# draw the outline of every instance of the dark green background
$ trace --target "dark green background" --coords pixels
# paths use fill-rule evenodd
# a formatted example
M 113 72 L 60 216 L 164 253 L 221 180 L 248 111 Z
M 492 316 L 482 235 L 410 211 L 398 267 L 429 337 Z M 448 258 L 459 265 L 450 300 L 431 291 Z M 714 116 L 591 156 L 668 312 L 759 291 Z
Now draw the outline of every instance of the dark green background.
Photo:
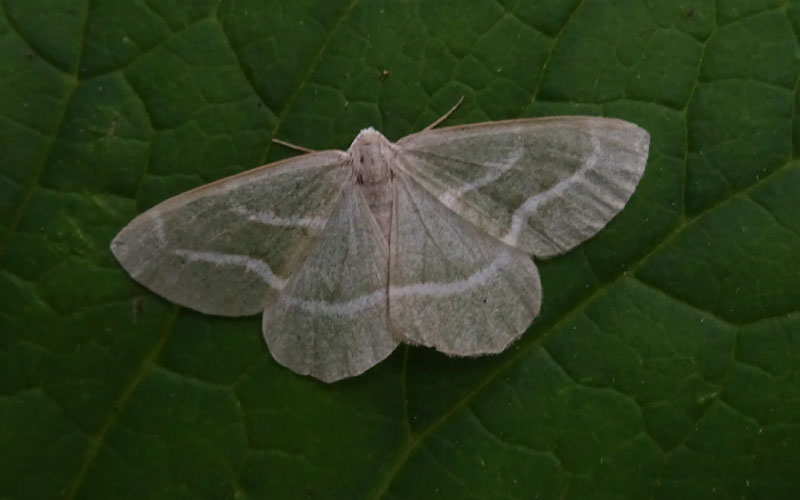
M 0 497 L 25 499 L 188 498 L 657 498 L 799 498 L 800 479 L 800 127 L 797 123 L 800 3 L 784 0 L 331 1 L 183 0 L 0 0 Z M 205 316 L 171 305 L 130 280 L 108 250 L 110 239 L 135 215 L 175 193 L 294 153 L 270 142 L 274 136 L 313 148 L 346 147 L 360 128 L 373 124 L 393 140 L 420 129 L 466 95 L 449 124 L 556 114 L 590 114 L 626 118 L 646 128 L 653 138 L 646 175 L 628 206 L 600 235 L 567 255 L 541 263 L 544 309 L 520 342 L 501 355 L 474 360 L 449 358 L 424 348 L 403 348 L 365 375 L 330 386 L 294 374 L 273 362 L 260 335 L 260 318 L 230 319 Z

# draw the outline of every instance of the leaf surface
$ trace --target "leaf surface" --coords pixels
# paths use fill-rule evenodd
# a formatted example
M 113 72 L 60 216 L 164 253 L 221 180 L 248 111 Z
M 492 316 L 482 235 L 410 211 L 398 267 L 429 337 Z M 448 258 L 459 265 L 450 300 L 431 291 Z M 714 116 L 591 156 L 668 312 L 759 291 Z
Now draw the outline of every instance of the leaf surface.
M 795 498 L 800 488 L 800 256 L 798 92 L 800 4 L 790 0 L 657 1 L 617 0 L 446 2 L 191 0 L 179 2 L 102 0 L 77 2 L 4 0 L 0 12 L 0 382 L 0 497 L 21 499 L 170 498 Z M 590 114 L 630 119 L 653 136 L 645 178 L 625 210 L 595 238 L 564 256 L 539 263 L 544 294 L 542 312 L 520 341 L 499 356 L 455 360 L 424 348 L 402 348 L 364 376 L 331 385 L 295 375 L 273 361 L 260 335 L 260 318 L 229 319 L 206 316 L 172 305 L 131 281 L 109 252 L 110 239 L 135 215 L 176 193 L 293 154 L 271 143 L 273 136 L 312 148 L 346 148 L 359 129 L 373 125 L 393 140 L 420 130 L 465 95 L 466 99 L 447 124 L 560 114 Z

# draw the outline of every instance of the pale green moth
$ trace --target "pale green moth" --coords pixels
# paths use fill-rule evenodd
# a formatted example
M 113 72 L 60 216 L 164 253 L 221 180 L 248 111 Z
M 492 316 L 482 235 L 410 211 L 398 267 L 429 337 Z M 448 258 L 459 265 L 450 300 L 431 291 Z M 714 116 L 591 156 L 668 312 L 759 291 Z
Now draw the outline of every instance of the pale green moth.
M 596 234 L 625 206 L 644 172 L 649 146 L 649 133 L 632 123 L 608 118 L 567 116 L 492 122 L 421 131 L 392 143 L 371 127 L 360 132 L 347 151 L 319 151 L 267 165 L 194 189 L 167 200 L 136 217 L 113 239 L 111 250 L 132 278 L 177 304 L 208 314 L 239 316 L 263 313 L 263 333 L 274 359 L 292 370 L 329 382 L 360 374 L 388 356 L 400 343 L 421 344 L 453 356 L 475 356 L 500 352 L 520 337 L 539 312 L 542 294 L 538 271 L 530 256 L 546 258 L 566 252 Z

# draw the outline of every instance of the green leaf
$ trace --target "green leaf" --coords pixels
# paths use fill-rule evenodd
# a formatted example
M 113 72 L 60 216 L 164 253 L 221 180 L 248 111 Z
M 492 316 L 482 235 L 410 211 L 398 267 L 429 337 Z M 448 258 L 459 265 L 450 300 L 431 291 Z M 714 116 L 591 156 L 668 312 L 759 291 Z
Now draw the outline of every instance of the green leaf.
M 0 13 L 0 406 L 0 497 L 21 499 L 190 498 L 796 498 L 800 484 L 800 267 L 798 79 L 800 66 L 800 4 L 794 0 L 567 0 L 491 2 L 340 0 L 4 1 Z M 520 341 L 499 356 L 454 360 L 424 348 L 403 348 L 361 377 L 329 385 L 294 374 L 273 362 L 261 337 L 259 317 L 232 319 L 205 316 L 172 305 L 130 280 L 108 251 L 110 240 L 133 216 L 176 193 L 293 153 L 270 143 L 276 137 L 313 148 L 346 148 L 359 129 L 373 124 L 393 140 L 419 130 L 465 96 L 449 124 L 556 114 L 590 114 L 625 118 L 649 129 L 653 140 L 647 171 L 631 203 L 600 235 L 565 256 L 540 263 L 544 293 L 543 311 Z

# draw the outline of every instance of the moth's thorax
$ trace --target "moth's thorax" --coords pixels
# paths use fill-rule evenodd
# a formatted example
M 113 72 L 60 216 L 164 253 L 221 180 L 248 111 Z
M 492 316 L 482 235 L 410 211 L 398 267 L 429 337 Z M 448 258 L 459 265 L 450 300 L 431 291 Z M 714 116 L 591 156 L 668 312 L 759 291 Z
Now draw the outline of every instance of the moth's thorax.
M 379 132 L 370 127 L 361 131 L 350 146 L 349 153 L 353 162 L 354 175 L 357 183 L 365 185 L 372 185 L 384 182 L 392 176 L 390 166 L 394 153 L 391 143 Z
M 391 222 L 392 200 L 392 189 L 391 184 L 393 176 L 391 167 L 396 154 L 391 143 L 379 132 L 371 128 L 367 128 L 360 132 L 351 145 L 348 151 L 352 162 L 353 174 L 353 181 L 357 189 L 361 189 L 369 205 L 370 209 L 388 243 Z

